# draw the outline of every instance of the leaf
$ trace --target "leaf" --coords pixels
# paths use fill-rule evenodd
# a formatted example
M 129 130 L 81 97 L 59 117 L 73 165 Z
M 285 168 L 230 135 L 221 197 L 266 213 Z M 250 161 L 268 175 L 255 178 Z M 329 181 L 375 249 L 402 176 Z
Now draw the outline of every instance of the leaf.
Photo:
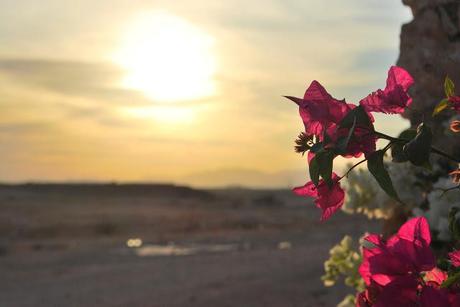
M 356 126 L 356 116 L 353 121 L 353 124 L 346 137 L 342 137 L 338 139 L 336 146 L 335 151 L 337 154 L 345 154 L 347 150 L 348 145 L 354 133 Z
M 372 153 L 368 158 L 367 165 L 370 172 L 374 177 L 377 181 L 381 188 L 391 197 L 396 200 L 400 202 L 400 200 L 394 187 L 391 178 L 388 173 L 385 167 L 383 162 L 383 158 L 385 153 L 383 150 L 379 150 Z
M 317 142 L 319 143 L 315 143 L 310 149 L 310 151 L 316 154 L 317 153 L 323 150 L 324 148 L 323 143 L 321 142 Z
M 319 182 L 320 175 L 326 183 L 330 186 L 333 184 L 332 179 L 333 160 L 335 156 L 334 152 L 329 150 L 323 150 L 315 154 L 317 155 L 310 161 L 309 166 L 310 177 L 315 186 L 318 186 Z
M 460 272 L 455 272 L 457 273 L 452 274 L 441 284 L 441 288 L 448 288 L 455 284 L 456 283 L 460 281 Z
M 333 151 L 326 151 L 320 157 L 318 161 L 319 163 L 319 171 L 321 176 L 328 185 L 331 188 L 333 184 L 332 180 L 333 160 L 335 156 Z
M 451 97 L 455 95 L 455 86 L 452 80 L 447 76 L 446 76 L 444 84 L 444 88 L 446 97 Z
M 319 181 L 320 171 L 318 160 L 318 154 L 310 161 L 309 166 L 309 170 L 310 178 L 315 185 L 316 186 L 318 186 Z
M 439 103 L 437 104 L 433 111 L 432 116 L 435 116 L 441 112 L 448 107 L 449 107 L 450 103 L 448 99 L 444 99 Z
M 417 166 L 423 166 L 429 164 L 429 159 L 431 150 L 432 138 L 432 133 L 430 127 L 423 123 L 421 123 L 417 129 L 417 134 L 414 139 L 413 139 L 403 146 L 403 151 L 406 156 L 411 163 Z
M 354 124 L 355 120 L 356 121 L 356 125 L 360 127 L 364 127 L 373 130 L 373 126 L 368 114 L 366 112 L 362 106 L 358 106 L 351 110 L 350 110 L 342 120 L 339 125 L 340 128 L 351 128 Z
M 406 143 L 398 142 L 396 143 L 395 143 L 391 146 L 391 150 L 392 162 L 399 163 L 408 161 L 408 157 L 406 155 L 403 150 L 403 147 Z M 417 134 L 417 130 L 413 129 L 409 129 L 405 130 L 399 134 L 398 138 L 401 139 L 408 141 L 412 140 Z

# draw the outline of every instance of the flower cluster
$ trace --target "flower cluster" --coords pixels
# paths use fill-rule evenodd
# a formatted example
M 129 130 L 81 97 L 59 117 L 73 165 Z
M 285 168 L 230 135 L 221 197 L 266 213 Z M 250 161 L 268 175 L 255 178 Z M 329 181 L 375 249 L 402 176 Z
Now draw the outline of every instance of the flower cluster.
M 311 181 L 302 186 L 294 189 L 296 194 L 315 198 L 315 205 L 322 210 L 321 220 L 326 220 L 344 204 L 345 193 L 340 184 L 341 177 L 332 172 L 334 158 L 339 155 L 347 158 L 365 156 L 372 173 L 385 191 L 395 198 L 397 198 L 393 188 L 386 178 L 388 175 L 383 165 L 383 156 L 385 151 L 376 151 L 376 143 L 378 136 L 374 129 L 372 112 L 379 112 L 391 114 L 400 114 L 412 103 L 412 99 L 407 92 L 413 83 L 413 79 L 407 71 L 399 67 L 394 66 L 389 69 L 386 87 L 370 94 L 359 102 L 359 106 L 332 97 L 319 82 L 313 81 L 306 91 L 303 98 L 285 96 L 298 105 L 300 115 L 305 127 L 305 132 L 297 142 L 296 150 L 304 152 L 309 150 L 308 158 Z
M 365 235 L 360 253 L 352 249 L 350 237 L 346 237 L 330 251 L 330 259 L 325 262 L 326 275 L 322 277 L 326 287 L 335 284 L 341 276 L 345 276 L 345 283 L 359 292 L 356 297 L 348 295 L 339 306 L 355 305 L 360 307 L 379 306 L 460 306 L 460 250 L 452 250 L 460 246 L 460 207 L 458 202 L 460 190 L 460 170 L 452 162 L 459 164 L 460 159 L 432 146 L 435 136 L 429 125 L 423 122 L 400 133 L 398 137 L 389 136 L 375 130 L 373 113 L 401 114 L 413 103 L 408 91 L 414 82 L 409 73 L 400 67 L 392 66 L 388 73 L 386 88 L 378 90 L 361 99 L 357 105 L 332 97 L 319 82 L 313 81 L 306 91 L 303 98 L 286 97 L 296 103 L 305 128 L 296 141 L 295 151 L 303 154 L 307 153 L 310 181 L 303 186 L 292 189 L 295 194 L 314 198 L 315 205 L 322 210 L 321 221 L 327 220 L 345 204 L 345 193 L 340 183 L 341 179 L 348 176 L 354 168 L 367 161 L 367 171 L 359 170 L 356 175 L 351 174 L 346 186 L 348 198 L 344 209 L 353 212 L 362 212 L 370 217 L 385 218 L 384 233 L 394 235 L 389 238 L 378 235 Z M 445 109 L 460 113 L 460 96 L 456 95 L 454 83 L 447 77 L 444 86 L 446 97 L 434 108 L 433 117 Z M 355 164 L 341 177 L 334 172 L 333 161 L 338 155 L 347 158 L 365 158 Z M 455 133 L 460 132 L 460 121 L 454 119 L 450 125 L 450 130 Z M 433 228 L 437 257 L 431 248 L 431 235 L 428 220 Z M 389 141 L 382 149 L 377 149 L 377 139 Z M 411 214 L 418 216 L 404 223 L 395 234 L 396 229 Z M 391 148 L 391 163 L 383 159 Z M 431 154 L 441 155 L 444 159 L 431 159 Z M 442 257 L 449 251 L 448 258 Z M 446 178 L 448 173 L 453 180 Z M 449 191 L 448 197 L 443 196 Z
M 452 235 L 449 229 L 449 213 L 452 208 L 456 207 L 460 207 L 460 189 L 453 190 L 448 193 L 444 193 L 443 191 L 449 189 L 452 185 L 451 180 L 447 177 L 443 177 L 434 183 L 432 191 L 427 194 L 427 200 L 429 204 L 429 208 L 426 211 L 416 207 L 413 211 L 414 215 L 419 216 L 425 216 L 430 224 L 431 228 L 436 234 L 436 239 L 440 241 L 447 242 L 452 241 Z
M 458 276 L 457 268 L 460 264 L 460 251 L 454 251 L 449 254 L 451 268 L 449 272 L 444 271 L 436 266 L 436 259 L 430 247 L 431 235 L 427 220 L 423 217 L 417 217 L 406 222 L 395 235 L 386 240 L 378 235 L 370 235 L 365 238 L 369 246 L 363 248 L 363 261 L 360 267 L 359 271 L 367 286 L 366 290 L 358 294 L 356 300 L 356 305 L 360 307 L 377 306 L 460 306 L 460 290 L 457 286 Z
M 348 213 L 360 213 L 365 215 L 369 218 L 384 219 L 390 219 L 393 214 L 395 207 L 400 204 L 390 197 L 382 190 L 369 172 L 364 169 L 360 169 L 350 173 L 344 186 L 346 193 L 346 199 L 342 209 Z M 422 187 L 424 182 L 420 179 L 425 175 L 426 171 L 408 163 L 386 163 L 387 170 L 391 177 L 400 200 L 404 203 L 407 210 L 414 208 L 418 208 L 419 205 L 424 202 L 426 193 Z
M 340 243 L 335 246 L 329 251 L 330 257 L 324 264 L 325 274 L 322 278 L 324 285 L 328 287 L 336 284 L 340 277 L 345 276 L 344 281 L 346 285 L 360 291 L 364 291 L 364 283 L 359 274 L 358 270 L 362 260 L 361 254 L 354 249 L 353 239 L 347 235 L 342 239 Z

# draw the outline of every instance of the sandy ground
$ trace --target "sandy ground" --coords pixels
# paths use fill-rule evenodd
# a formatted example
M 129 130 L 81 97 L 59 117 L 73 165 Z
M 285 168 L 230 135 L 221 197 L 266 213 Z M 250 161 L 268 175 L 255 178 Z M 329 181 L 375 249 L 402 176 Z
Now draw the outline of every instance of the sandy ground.
M 0 186 L 0 273 L 0 306 L 254 306 L 335 306 L 349 290 L 343 286 L 324 288 L 320 280 L 328 250 L 346 234 L 358 235 L 377 226 L 360 217 L 340 214 L 325 223 L 319 223 L 319 213 L 311 202 L 295 197 L 288 191 L 264 191 L 242 190 L 199 191 L 165 186 L 29 186 Z M 153 245 L 162 247 L 199 246 L 203 247 L 232 246 L 229 250 L 200 249 L 196 254 L 185 255 L 139 256 L 139 250 Z M 136 237 L 144 240 L 141 249 L 126 247 L 126 240 Z

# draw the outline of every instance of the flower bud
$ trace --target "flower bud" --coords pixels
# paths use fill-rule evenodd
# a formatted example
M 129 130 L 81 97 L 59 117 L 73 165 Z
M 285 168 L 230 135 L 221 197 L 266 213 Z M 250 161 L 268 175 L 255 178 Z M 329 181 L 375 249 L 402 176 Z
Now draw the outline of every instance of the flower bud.
M 454 132 L 456 133 L 460 132 L 460 120 L 453 120 L 450 125 L 450 129 Z
M 456 169 L 458 170 L 455 170 L 449 173 L 449 175 L 451 175 L 453 182 L 457 184 L 460 184 L 460 169 Z

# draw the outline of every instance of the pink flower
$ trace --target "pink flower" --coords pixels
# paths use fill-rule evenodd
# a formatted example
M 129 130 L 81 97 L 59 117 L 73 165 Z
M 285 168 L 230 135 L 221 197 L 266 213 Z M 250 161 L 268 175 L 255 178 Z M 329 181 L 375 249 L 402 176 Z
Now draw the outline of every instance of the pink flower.
M 366 156 L 376 150 L 376 143 L 377 139 L 374 134 L 370 131 L 359 127 L 356 127 L 354 132 L 353 137 L 348 144 L 346 152 L 343 156 L 347 158 L 352 157 L 359 158 L 363 152 Z M 337 133 L 331 138 L 336 142 L 339 137 L 348 135 L 350 129 L 346 128 L 341 128 L 337 130 Z
M 459 306 L 450 303 L 449 291 L 446 289 L 442 289 L 429 286 L 424 286 L 421 291 L 420 296 L 420 304 L 416 306 L 429 307 L 436 307 L 455 306 Z
M 411 277 L 407 276 L 403 276 L 393 281 L 383 288 L 377 299 L 375 304 L 371 306 L 377 307 L 402 306 L 410 307 L 408 306 L 418 306 L 417 301 L 417 290 L 418 284 L 417 280 Z
M 360 104 L 369 112 L 381 112 L 391 114 L 404 113 L 405 108 L 409 107 L 412 102 L 412 98 L 408 95 L 408 89 L 413 85 L 414 81 L 411 75 L 401 67 L 393 66 L 388 71 L 387 83 L 384 90 L 379 89 L 360 101 Z
M 356 298 L 356 306 L 359 307 L 366 307 L 371 306 L 375 303 L 383 289 L 383 287 L 379 285 L 374 282 L 370 282 L 372 283 L 362 292 L 358 294 Z
M 369 289 L 373 289 L 373 285 L 367 289 L 357 297 L 357 302 L 356 306 L 361 307 L 365 307 L 372 306 L 377 307 L 400 306 L 411 306 L 434 307 L 455 306 L 458 299 L 458 294 L 449 292 L 447 289 L 441 289 L 438 285 L 424 284 L 418 279 L 413 276 L 402 276 L 392 281 L 382 288 L 377 288 L 376 296 L 372 297 L 368 297 Z
M 448 100 L 451 106 L 455 111 L 460 112 L 460 96 L 452 96 L 448 98 Z
M 384 286 L 396 279 L 400 277 L 411 276 L 418 279 L 420 273 L 424 271 L 431 271 L 435 266 L 435 258 L 429 246 L 431 241 L 431 237 L 428 224 L 424 217 L 418 217 L 410 220 L 401 226 L 397 234 L 393 236 L 385 242 L 380 236 L 374 235 L 370 235 L 364 239 L 373 244 L 374 248 L 363 248 L 363 261 L 359 269 L 360 274 L 368 286 L 373 281 L 380 285 Z
M 341 101 L 336 99 L 331 96 L 319 82 L 315 80 L 310 85 L 306 91 L 303 99 L 290 96 L 285 96 L 299 105 L 299 112 L 305 126 L 305 132 L 309 135 L 315 135 L 321 140 L 323 139 L 324 133 L 337 126 L 347 113 L 350 110 L 354 107 L 354 105 L 348 104 L 343 100 Z
M 340 187 L 339 178 L 336 173 L 332 173 L 333 186 L 330 189 L 324 180 L 320 180 L 317 188 L 312 181 L 308 182 L 308 183 L 301 187 L 297 187 L 293 189 L 294 193 L 300 196 L 307 196 L 315 198 L 315 203 L 318 208 L 322 209 L 321 222 L 326 220 L 339 209 L 340 209 L 344 202 L 345 195 L 344 190 Z
M 299 112 L 305 127 L 305 133 L 308 135 L 315 135 L 319 141 L 323 141 L 326 132 L 332 143 L 326 146 L 333 147 L 340 137 L 346 137 L 349 132 L 350 128 L 339 128 L 339 124 L 347 114 L 350 111 L 356 107 L 354 104 L 349 104 L 342 100 L 337 100 L 330 95 L 319 82 L 313 81 L 305 93 L 303 99 L 290 96 L 285 97 L 295 102 L 299 107 Z M 376 139 L 372 132 L 361 127 L 356 127 L 353 137 L 347 147 L 347 149 L 343 156 L 348 157 L 359 157 L 363 153 L 368 154 L 376 150 Z M 373 121 L 373 117 L 369 114 L 370 120 Z
M 446 272 L 439 269 L 440 268 L 435 268 L 430 271 L 426 272 L 424 278 L 426 284 L 431 285 L 437 287 L 441 286 L 442 283 L 446 280 L 448 276 Z
M 460 265 L 460 250 L 456 250 L 448 254 L 450 260 L 452 265 L 455 267 L 459 267 Z

